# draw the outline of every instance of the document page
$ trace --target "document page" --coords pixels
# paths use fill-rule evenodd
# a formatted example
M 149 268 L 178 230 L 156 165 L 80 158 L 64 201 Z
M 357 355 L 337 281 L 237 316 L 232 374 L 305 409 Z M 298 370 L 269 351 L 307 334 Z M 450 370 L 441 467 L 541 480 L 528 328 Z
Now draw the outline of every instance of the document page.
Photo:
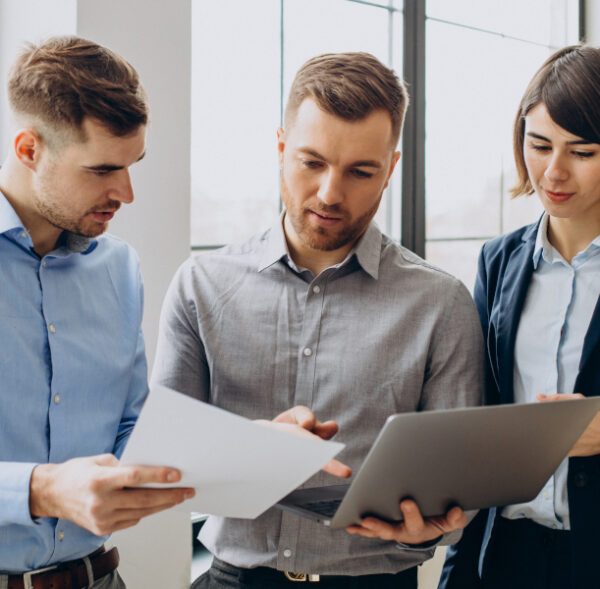
M 195 487 L 196 497 L 179 505 L 177 509 L 238 518 L 255 518 L 305 481 L 343 449 L 344 444 L 307 438 L 267 427 L 163 387 L 153 387 L 137 421 L 121 459 L 123 465 L 169 466 L 181 470 L 182 480 L 178 483 L 164 486 Z

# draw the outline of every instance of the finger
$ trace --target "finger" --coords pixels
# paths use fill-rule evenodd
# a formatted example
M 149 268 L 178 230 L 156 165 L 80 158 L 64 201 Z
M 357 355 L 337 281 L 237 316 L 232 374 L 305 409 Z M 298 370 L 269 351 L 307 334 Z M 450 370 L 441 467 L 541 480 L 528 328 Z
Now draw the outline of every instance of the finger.
M 408 499 L 401 501 L 400 506 L 404 519 L 404 523 L 407 533 L 416 535 L 421 534 L 425 526 L 424 520 L 417 505 L 413 500 Z
M 171 506 L 182 502 L 194 496 L 195 492 L 193 488 L 153 489 L 147 489 L 127 488 L 115 495 L 114 504 L 114 508 L 120 510 L 143 509 L 163 508 L 167 505 Z
M 105 474 L 106 481 L 110 482 L 114 488 L 135 487 L 146 484 L 157 483 L 174 483 L 181 479 L 180 471 L 167 467 L 138 466 L 121 466 L 110 471 Z
M 316 421 L 312 430 L 315 434 L 321 438 L 326 440 L 330 439 L 338 432 L 339 428 L 338 424 L 334 421 L 330 420 L 323 423 Z
M 352 469 L 348 466 L 335 459 L 331 459 L 322 469 L 323 471 L 340 478 L 346 478 L 350 477 L 352 473 Z
M 273 421 L 278 422 L 289 423 L 298 425 L 303 428 L 312 431 L 316 421 L 315 415 L 308 407 L 299 405 L 287 410 L 275 417 Z
M 386 540 L 394 540 L 399 529 L 401 529 L 402 524 L 396 526 L 373 517 L 369 517 L 362 520 L 360 528 L 364 531 L 370 533 L 374 537 L 380 538 Z
M 117 458 L 112 454 L 106 454 L 98 455 L 93 457 L 94 463 L 100 466 L 117 466 L 119 462 Z
M 467 519 L 465 513 L 459 506 L 455 506 L 449 510 L 446 515 L 446 519 L 448 527 L 447 532 L 457 530 L 465 527 L 467 523 Z
M 351 534 L 356 534 L 364 537 L 371 538 L 376 538 L 378 537 L 375 532 L 366 528 L 359 526 L 348 526 L 346 529 L 347 532 Z
M 581 393 L 565 394 L 555 394 L 549 395 L 540 393 L 536 395 L 538 400 L 542 402 L 563 401 L 568 400 L 586 398 Z

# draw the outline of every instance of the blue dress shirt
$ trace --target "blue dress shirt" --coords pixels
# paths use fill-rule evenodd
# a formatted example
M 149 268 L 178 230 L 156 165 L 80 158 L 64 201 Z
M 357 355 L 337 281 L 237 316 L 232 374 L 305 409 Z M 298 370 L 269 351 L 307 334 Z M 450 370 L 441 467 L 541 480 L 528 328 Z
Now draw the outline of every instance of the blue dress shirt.
M 74 457 L 111 453 L 119 457 L 147 394 L 147 371 L 141 327 L 143 296 L 138 260 L 134 252 L 127 244 L 112 236 L 88 239 L 64 232 L 57 248 L 42 258 L 34 252 L 31 237 L 6 198 L 0 194 L 0 572 L 22 572 L 84 556 L 98 548 L 104 540 L 66 520 L 47 518 L 33 520 L 29 511 L 29 483 L 32 470 L 39 463 L 59 463 Z
M 515 342 L 514 403 L 537 402 L 536 394 L 573 394 L 581 358 L 584 341 L 600 292 L 600 236 L 593 240 L 586 249 L 579 253 L 568 263 L 550 243 L 547 236 L 548 215 L 544 214 L 538 229 L 533 256 L 534 269 L 521 316 Z M 503 509 L 502 515 L 511 519 L 526 517 L 548 527 L 570 530 L 567 487 L 568 459 L 565 459 L 535 499 L 528 503 L 508 506 Z

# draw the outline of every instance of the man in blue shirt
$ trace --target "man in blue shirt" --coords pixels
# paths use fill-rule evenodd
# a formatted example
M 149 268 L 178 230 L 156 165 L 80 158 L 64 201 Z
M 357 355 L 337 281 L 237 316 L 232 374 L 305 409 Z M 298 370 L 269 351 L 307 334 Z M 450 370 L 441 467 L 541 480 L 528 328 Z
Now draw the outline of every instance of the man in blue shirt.
M 14 125 L 9 152 L 0 174 L 0 588 L 74 587 L 115 588 L 124 586 L 117 573 L 118 552 L 104 550 L 103 543 L 109 533 L 135 524 L 143 517 L 175 505 L 193 494 L 193 489 L 141 489 L 141 484 L 179 481 L 180 473 L 170 468 L 118 467 L 118 459 L 147 394 L 147 371 L 142 334 L 142 286 L 137 257 L 129 246 L 115 237 L 102 235 L 120 205 L 134 200 L 128 168 L 144 156 L 148 108 L 145 93 L 132 66 L 107 49 L 79 38 L 65 37 L 27 48 L 18 58 L 9 76 L 9 98 Z

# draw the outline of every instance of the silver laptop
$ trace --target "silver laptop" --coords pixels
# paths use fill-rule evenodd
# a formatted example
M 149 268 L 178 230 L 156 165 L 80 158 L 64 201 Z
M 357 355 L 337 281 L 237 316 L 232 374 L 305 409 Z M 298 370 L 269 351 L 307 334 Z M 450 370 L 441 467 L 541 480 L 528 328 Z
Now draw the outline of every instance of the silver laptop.
M 316 520 L 334 529 L 360 523 L 362 517 L 372 515 L 387 521 L 402 521 L 398 502 L 405 497 L 414 498 L 424 516 L 442 515 L 454 504 L 469 510 L 529 501 L 536 496 L 600 409 L 600 397 L 564 401 L 443 410 L 399 414 L 389 417 L 351 484 L 296 490 L 279 502 L 276 507 Z

